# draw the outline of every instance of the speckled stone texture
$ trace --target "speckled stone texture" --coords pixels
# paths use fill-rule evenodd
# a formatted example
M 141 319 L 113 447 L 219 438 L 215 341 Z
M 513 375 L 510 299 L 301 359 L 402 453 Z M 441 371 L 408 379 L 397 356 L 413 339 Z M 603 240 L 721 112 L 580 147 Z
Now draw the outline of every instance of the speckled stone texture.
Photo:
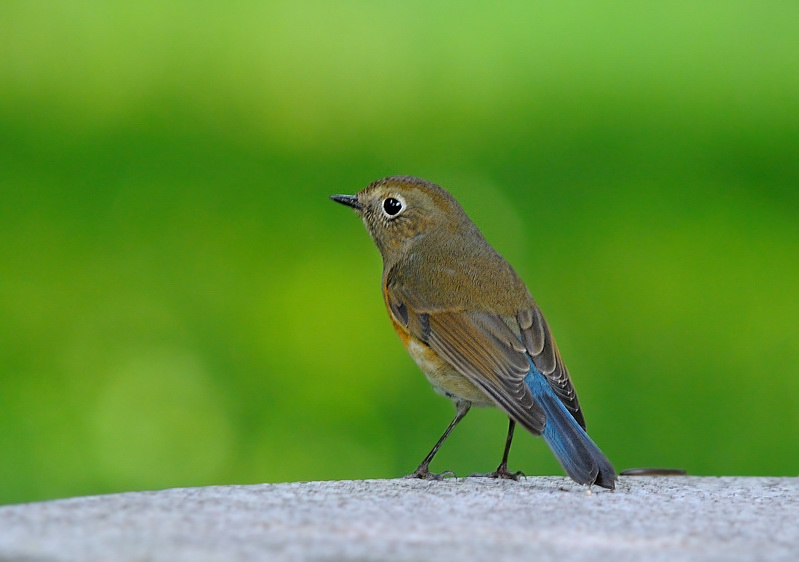
M 87 497 L 0 507 L 0 561 L 201 561 L 376 560 L 385 561 L 451 560 L 624 561 L 671 560 L 799 560 L 799 478 L 622 477 L 615 493 L 594 488 L 591 493 L 562 477 L 530 477 L 519 482 L 472 478 L 433 482 L 410 480 L 335 481 L 177 489 Z

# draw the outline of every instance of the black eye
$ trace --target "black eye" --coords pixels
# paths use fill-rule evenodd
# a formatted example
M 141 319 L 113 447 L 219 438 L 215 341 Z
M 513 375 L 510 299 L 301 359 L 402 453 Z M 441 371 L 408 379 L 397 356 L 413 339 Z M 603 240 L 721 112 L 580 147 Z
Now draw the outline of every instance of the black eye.
M 394 216 L 401 211 L 403 206 L 401 202 L 397 198 L 389 197 L 383 201 L 383 208 L 386 214 L 390 216 Z

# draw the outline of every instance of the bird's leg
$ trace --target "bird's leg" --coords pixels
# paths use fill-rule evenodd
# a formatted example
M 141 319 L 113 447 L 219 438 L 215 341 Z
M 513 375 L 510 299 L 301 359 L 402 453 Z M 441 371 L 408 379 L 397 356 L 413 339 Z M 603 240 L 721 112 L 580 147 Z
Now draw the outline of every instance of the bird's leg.
M 471 403 L 466 401 L 458 401 L 456 404 L 457 411 L 456 415 L 436 444 L 414 472 L 405 478 L 416 478 L 430 480 L 442 480 L 445 476 L 450 475 L 455 476 L 452 471 L 448 471 L 438 474 L 429 472 L 429 465 L 438 450 L 458 423 L 463 419 L 470 409 Z
M 492 473 L 472 474 L 471 476 L 507 479 L 517 480 L 525 474 L 520 471 L 513 473 L 509 471 L 507 466 L 509 453 L 516 423 L 513 419 L 509 418 L 509 426 L 502 460 L 496 471 Z
M 495 477 L 499 478 L 517 480 L 522 476 L 524 476 L 524 473 L 520 471 L 513 473 L 509 471 L 507 466 L 509 453 L 516 423 L 513 419 L 509 418 L 509 424 L 505 447 L 501 463 L 500 464 L 495 472 Z

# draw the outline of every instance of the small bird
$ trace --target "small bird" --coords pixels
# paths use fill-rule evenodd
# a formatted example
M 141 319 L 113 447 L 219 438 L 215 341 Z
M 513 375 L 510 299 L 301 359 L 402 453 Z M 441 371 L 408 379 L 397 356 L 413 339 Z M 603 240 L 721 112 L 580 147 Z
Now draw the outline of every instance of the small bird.
M 390 319 L 405 347 L 436 391 L 454 401 L 457 414 L 433 448 L 410 477 L 439 480 L 444 475 L 429 472 L 429 465 L 439 448 L 472 405 L 498 407 L 508 415 L 509 426 L 502 460 L 496 471 L 482 476 L 517 480 L 522 473 L 509 471 L 507 462 L 516 423 L 544 439 L 567 473 L 576 483 L 614 489 L 617 477 L 614 467 L 585 431 L 585 420 L 573 385 L 547 323 L 527 287 L 504 258 L 487 241 L 453 196 L 432 182 L 409 176 L 393 176 L 373 182 L 355 195 L 333 195 L 330 199 L 356 209 L 383 258 L 382 291 Z

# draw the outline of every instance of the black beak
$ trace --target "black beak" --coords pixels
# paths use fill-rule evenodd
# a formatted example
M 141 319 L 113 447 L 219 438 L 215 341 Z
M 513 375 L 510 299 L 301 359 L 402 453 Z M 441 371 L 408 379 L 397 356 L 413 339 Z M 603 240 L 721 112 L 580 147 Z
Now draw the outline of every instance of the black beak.
M 363 206 L 358 199 L 357 196 L 347 195 L 332 195 L 330 198 L 335 201 L 342 204 L 349 206 L 358 210 L 362 210 Z

